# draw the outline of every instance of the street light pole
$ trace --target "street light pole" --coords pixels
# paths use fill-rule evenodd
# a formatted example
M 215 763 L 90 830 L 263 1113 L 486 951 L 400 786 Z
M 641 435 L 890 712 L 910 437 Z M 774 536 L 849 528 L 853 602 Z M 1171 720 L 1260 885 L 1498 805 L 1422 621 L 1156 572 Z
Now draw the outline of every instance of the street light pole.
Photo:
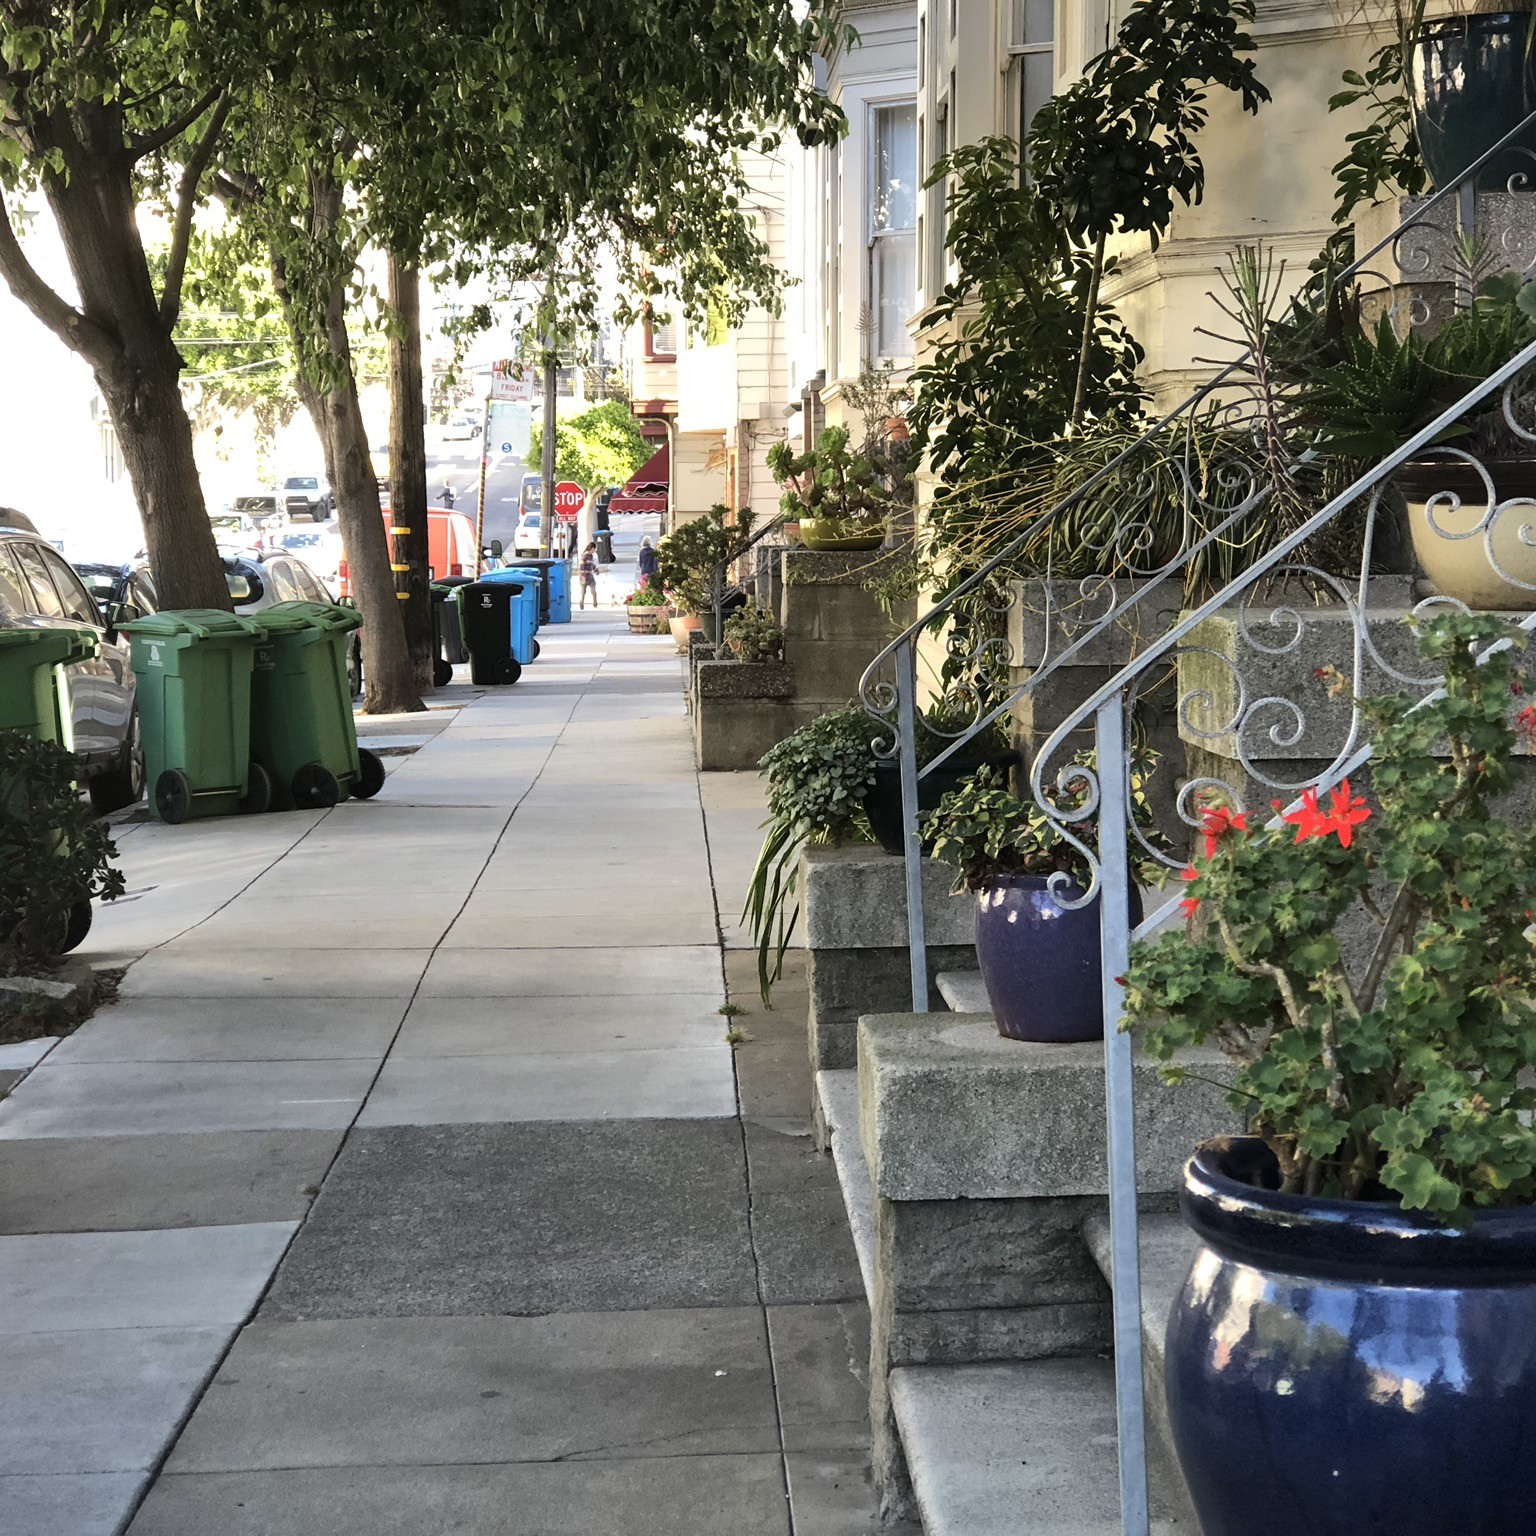
M 553 551 L 553 529 L 556 450 L 556 428 L 557 356 L 554 349 L 555 336 L 552 324 L 546 336 L 541 464 L 540 553 L 547 558 Z

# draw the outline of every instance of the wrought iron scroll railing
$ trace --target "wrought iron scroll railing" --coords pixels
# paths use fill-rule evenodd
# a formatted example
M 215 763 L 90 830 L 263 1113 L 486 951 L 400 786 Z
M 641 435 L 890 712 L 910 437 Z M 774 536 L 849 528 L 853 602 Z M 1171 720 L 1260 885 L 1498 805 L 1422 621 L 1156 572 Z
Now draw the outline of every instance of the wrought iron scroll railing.
M 1359 700 L 1391 688 L 1431 698 L 1440 679 L 1423 675 L 1373 619 L 1385 499 L 1404 464 L 1444 464 L 1445 478 L 1422 489 L 1419 516 L 1444 539 L 1476 542 L 1516 594 L 1526 630 L 1536 629 L 1536 584 L 1520 554 L 1536 548 L 1536 498 L 1501 493 L 1473 435 L 1444 446 L 1459 427 L 1492 420 L 1523 458 L 1536 459 L 1536 342 L 1479 382 L 1437 418 L 1345 486 L 1330 482 L 1311 453 L 1279 461 L 1267 451 L 1263 337 L 1052 507 L 882 650 L 861 680 L 861 702 L 876 724 L 876 751 L 898 759 L 901 779 L 913 1009 L 929 1008 L 918 805 L 921 783 L 1023 702 L 1071 674 L 1090 679 L 1033 748 L 1027 795 L 1091 872 L 1080 886 L 1055 876 L 1063 907 L 1099 902 L 1104 988 L 1106 1099 L 1121 1507 L 1124 1536 L 1150 1532 L 1141 1356 L 1142 1326 L 1130 1038 L 1116 1029 L 1132 938 L 1151 935 L 1178 910 L 1179 895 L 1157 902 L 1134 932 L 1128 914 L 1133 864 L 1179 868 L 1206 796 L 1242 809 L 1254 795 L 1290 802 L 1309 787 L 1328 788 L 1370 759 Z M 1451 274 L 1452 305 L 1471 303 L 1479 268 L 1532 273 L 1536 254 L 1514 248 L 1532 216 L 1510 217 L 1476 250 L 1477 187 L 1504 154 L 1536 160 L 1521 144 L 1536 123 L 1534 112 L 1448 186 L 1422 203 L 1335 279 L 1377 295 L 1400 328 L 1435 324 L 1422 284 Z M 1188 776 L 1168 804 L 1174 825 L 1153 838 L 1134 805 L 1132 748 L 1150 685 L 1164 689 L 1175 679 L 1177 727 L 1185 742 L 1213 744 L 1232 772 Z M 1269 520 L 1264 552 L 1192 598 L 1187 578 L 1197 563 L 1247 544 L 1260 517 Z M 1080 512 L 1112 482 L 1121 490 L 1112 523 L 1085 521 Z M 1535 173 L 1508 175 L 1497 194 L 1536 208 Z M 1299 658 L 1337 654 L 1324 690 Z M 944 662 L 924 704 L 919 669 L 935 655 Z M 1166 509 L 1171 486 L 1182 510 L 1180 532 L 1170 542 Z M 942 748 L 919 762 L 919 715 Z M 1027 675 L 1016 641 L 1026 628 L 1033 640 Z M 1013 581 L 1029 553 L 1034 582 Z M 1221 618 L 1220 646 L 1201 630 Z M 1305 694 L 1271 680 L 1306 679 Z

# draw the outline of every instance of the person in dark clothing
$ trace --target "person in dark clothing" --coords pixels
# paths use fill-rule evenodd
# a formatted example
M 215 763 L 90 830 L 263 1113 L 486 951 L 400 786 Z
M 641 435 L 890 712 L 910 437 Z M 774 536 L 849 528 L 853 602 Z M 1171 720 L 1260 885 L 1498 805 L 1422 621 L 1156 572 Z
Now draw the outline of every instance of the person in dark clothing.
M 440 504 L 450 511 L 454 508 L 456 500 L 456 493 L 451 482 L 445 481 L 440 496 Z
M 644 537 L 638 555 L 637 565 L 638 585 L 643 587 L 648 584 L 656 585 L 659 571 L 659 556 L 649 537 Z

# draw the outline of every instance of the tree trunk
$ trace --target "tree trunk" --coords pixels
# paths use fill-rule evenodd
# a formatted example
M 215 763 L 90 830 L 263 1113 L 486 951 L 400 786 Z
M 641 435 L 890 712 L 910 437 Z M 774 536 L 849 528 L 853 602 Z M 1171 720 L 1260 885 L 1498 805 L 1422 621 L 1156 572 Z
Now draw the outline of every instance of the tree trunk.
M 1071 423 L 1074 428 L 1080 426 L 1085 412 L 1089 369 L 1107 241 L 1107 237 L 1101 233 L 1097 240 L 1093 256 L 1089 292 L 1086 300 Z
M 162 608 L 231 609 L 232 602 L 203 498 L 194 453 L 191 426 L 185 412 L 179 382 L 181 360 L 167 339 L 156 358 L 133 359 L 125 355 L 117 366 L 95 374 L 115 429 L 132 482 L 144 532 L 148 557 Z
M 390 256 L 388 262 L 388 298 L 393 320 L 389 344 L 391 516 L 393 567 L 397 597 L 418 689 L 424 693 L 432 691 L 435 652 L 429 584 L 430 555 L 419 285 L 419 270 Z
M 73 117 L 58 111 L 35 126 L 36 149 L 55 153 L 64 169 L 44 175 L 43 182 L 79 298 L 78 310 L 43 283 L 16 243 L 8 212 L 0 207 L 0 268 L 14 294 L 62 341 L 90 365 L 121 446 L 132 481 L 150 561 L 163 606 L 230 609 L 231 602 L 206 509 L 193 450 L 193 434 L 178 381 L 184 363 L 172 340 L 170 319 L 155 292 L 136 221 L 133 162 L 124 145 L 120 115 L 111 107 L 82 106 Z

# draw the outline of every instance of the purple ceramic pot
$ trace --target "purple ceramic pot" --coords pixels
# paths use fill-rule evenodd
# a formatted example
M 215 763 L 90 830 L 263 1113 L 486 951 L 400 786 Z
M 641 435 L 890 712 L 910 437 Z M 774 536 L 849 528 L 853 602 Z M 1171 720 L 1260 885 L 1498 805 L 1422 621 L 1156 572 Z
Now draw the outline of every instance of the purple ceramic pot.
M 1006 1038 L 1041 1043 L 1083 1042 L 1103 1038 L 1100 898 L 1080 908 L 1062 908 L 1048 889 L 1046 876 L 1013 875 L 1001 877 L 977 897 L 975 940 L 980 967 L 1000 1034 Z M 1082 887 L 1073 882 L 1065 890 L 1069 897 L 1082 895 Z M 1133 889 L 1132 910 L 1140 905 Z

